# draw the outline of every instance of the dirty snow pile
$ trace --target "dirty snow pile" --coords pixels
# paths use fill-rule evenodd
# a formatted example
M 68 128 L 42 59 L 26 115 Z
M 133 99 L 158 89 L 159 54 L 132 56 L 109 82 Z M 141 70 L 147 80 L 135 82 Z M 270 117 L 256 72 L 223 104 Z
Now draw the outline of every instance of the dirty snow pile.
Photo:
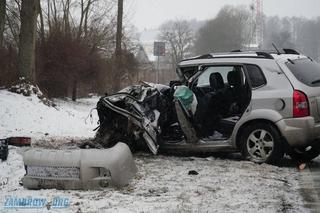
M 93 130 L 97 125 L 98 118 L 95 110 L 93 113 L 93 121 L 88 116 L 91 109 L 95 107 L 98 100 L 98 97 L 84 99 L 80 99 L 75 103 L 70 100 L 62 100 L 60 99 L 54 100 L 56 107 L 45 105 L 35 93 L 27 97 L 20 94 L 13 93 L 6 90 L 0 90 L 0 138 L 4 138 L 12 136 L 23 136 L 30 137 L 33 139 L 58 138 L 69 137 L 86 138 L 95 136 Z
M 3 208 L 5 196 L 21 197 L 45 198 L 49 200 L 56 196 L 70 198 L 70 207 L 62 210 L 50 208 L 50 212 L 174 212 L 300 212 L 308 212 L 304 209 L 302 199 L 299 194 L 298 178 L 299 174 L 294 167 L 286 167 L 282 168 L 265 164 L 261 165 L 235 159 L 184 157 L 156 156 L 138 153 L 134 156 L 138 169 L 138 173 L 128 186 L 120 189 L 112 188 L 107 188 L 103 190 L 88 191 L 50 190 L 27 190 L 18 184 L 24 173 L 21 153 L 25 148 L 10 147 L 10 152 L 8 161 L 0 163 L 0 213 Z M 198 175 L 188 175 L 190 170 L 195 170 Z M 35 212 L 34 208 L 28 211 L 24 208 L 24 212 Z M 47 208 L 40 211 L 47 212 Z

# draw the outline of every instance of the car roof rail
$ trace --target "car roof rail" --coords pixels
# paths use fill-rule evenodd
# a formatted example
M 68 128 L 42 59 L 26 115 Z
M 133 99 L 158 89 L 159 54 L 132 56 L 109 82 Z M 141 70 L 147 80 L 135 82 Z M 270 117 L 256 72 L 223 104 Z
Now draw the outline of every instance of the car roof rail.
M 197 59 L 209 59 L 214 57 L 210 54 L 204 54 L 206 55 L 202 55 L 196 58 Z
M 257 52 L 255 53 L 259 56 L 262 56 L 268 59 L 274 59 L 274 58 L 270 53 L 264 52 Z
M 205 54 L 203 55 L 202 55 L 194 57 L 184 59 L 183 58 L 180 62 L 192 60 L 203 59 L 211 59 L 214 57 L 210 54 Z
M 301 54 L 297 51 L 293 49 L 284 49 L 282 50 L 286 53 L 284 54 L 290 54 L 299 55 Z
M 274 57 L 270 54 L 266 52 L 245 51 L 238 50 L 234 50 L 234 51 L 223 53 L 214 53 L 202 55 L 190 58 L 187 58 L 180 61 L 181 62 L 193 60 L 201 59 L 205 59 L 224 58 L 249 58 L 270 59 L 274 59 Z
M 265 54 L 263 53 L 272 54 L 279 54 L 276 50 L 272 49 L 270 50 L 266 49 L 268 50 L 245 50 L 237 49 L 235 50 L 230 51 L 233 52 L 257 52 L 261 53 Z M 288 54 L 300 55 L 300 53 L 294 49 L 286 48 L 282 49 L 279 49 L 280 54 Z
M 269 53 L 271 52 L 262 51 L 246 50 L 242 51 L 244 50 L 236 49 L 238 50 L 232 50 L 231 53 L 235 53 L 238 52 L 236 53 L 243 52 L 252 52 L 257 54 L 257 56 L 266 58 L 267 59 L 274 59 L 274 57 Z
M 274 59 L 274 58 L 270 53 L 263 51 L 255 51 L 251 50 L 243 51 L 239 49 L 237 50 L 233 50 L 228 53 L 225 54 L 229 54 L 231 55 L 232 53 L 237 54 L 239 54 L 239 56 L 233 55 L 231 56 L 236 57 L 252 57 L 259 58 Z M 243 56 L 240 54 L 238 53 L 249 54 L 255 54 L 258 56 L 247 56 L 249 55 Z

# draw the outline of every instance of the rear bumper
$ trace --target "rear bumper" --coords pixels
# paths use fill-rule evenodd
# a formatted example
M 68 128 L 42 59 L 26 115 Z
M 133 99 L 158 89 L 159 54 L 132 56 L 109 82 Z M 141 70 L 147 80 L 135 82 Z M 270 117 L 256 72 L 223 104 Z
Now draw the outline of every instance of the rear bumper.
M 311 145 L 318 141 L 320 141 L 320 123 L 315 123 L 314 118 L 309 116 L 310 117 L 297 118 L 283 119 L 277 122 L 276 124 L 278 127 L 281 133 L 286 139 L 289 145 L 293 147 L 302 147 Z

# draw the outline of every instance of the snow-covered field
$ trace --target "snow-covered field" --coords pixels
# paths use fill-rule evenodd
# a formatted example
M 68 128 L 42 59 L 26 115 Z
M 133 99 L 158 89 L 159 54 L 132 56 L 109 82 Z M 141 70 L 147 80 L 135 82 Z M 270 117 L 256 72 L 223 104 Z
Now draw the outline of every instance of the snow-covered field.
M 138 173 L 128 186 L 120 189 L 114 188 L 107 188 L 103 190 L 89 191 L 35 190 L 26 190 L 18 183 L 24 174 L 23 160 L 21 155 L 26 148 L 19 148 L 11 146 L 8 161 L 0 163 L 0 212 L 15 212 L 15 209 L 4 209 L 3 207 L 6 196 L 47 198 L 49 200 L 56 196 L 69 198 L 71 203 L 69 208 L 60 210 L 56 209 L 22 210 L 26 212 L 127 212 L 306 212 L 303 206 L 303 200 L 299 193 L 298 174 L 294 166 L 280 167 L 265 165 L 259 165 L 245 161 L 240 161 L 237 155 L 225 158 L 210 157 L 206 158 L 190 157 L 154 156 L 150 154 L 139 153 L 134 156 L 138 169 Z M 46 106 L 39 102 L 36 97 L 28 98 L 1 90 L 0 95 L 0 138 L 19 135 L 32 136 L 35 142 L 48 143 L 52 144 L 57 140 L 60 148 L 64 148 L 64 142 L 74 137 L 83 138 L 91 137 L 95 134 L 91 131 L 96 125 L 96 120 L 91 124 L 88 118 L 87 125 L 84 121 L 92 107 L 94 108 L 98 98 L 83 99 L 76 103 L 69 101 L 56 100 L 58 110 Z M 198 175 L 187 175 L 190 170 L 198 171 Z

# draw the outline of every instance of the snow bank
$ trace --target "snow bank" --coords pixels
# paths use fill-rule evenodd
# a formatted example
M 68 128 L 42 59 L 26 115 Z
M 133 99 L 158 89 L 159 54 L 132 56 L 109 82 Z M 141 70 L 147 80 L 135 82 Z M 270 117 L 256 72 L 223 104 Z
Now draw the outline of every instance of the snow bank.
M 91 123 L 89 118 L 86 120 L 91 109 L 95 108 L 98 98 L 79 99 L 76 103 L 69 100 L 55 100 L 57 107 L 50 107 L 42 103 L 36 95 L 34 94 L 28 97 L 7 91 L 8 90 L 0 90 L 0 138 L 4 138 L 12 136 L 27 136 L 35 139 L 52 138 L 75 137 L 79 138 L 86 137 L 86 138 L 95 136 L 93 130 L 97 125 L 98 117 L 95 110 L 93 113 L 93 120 Z

